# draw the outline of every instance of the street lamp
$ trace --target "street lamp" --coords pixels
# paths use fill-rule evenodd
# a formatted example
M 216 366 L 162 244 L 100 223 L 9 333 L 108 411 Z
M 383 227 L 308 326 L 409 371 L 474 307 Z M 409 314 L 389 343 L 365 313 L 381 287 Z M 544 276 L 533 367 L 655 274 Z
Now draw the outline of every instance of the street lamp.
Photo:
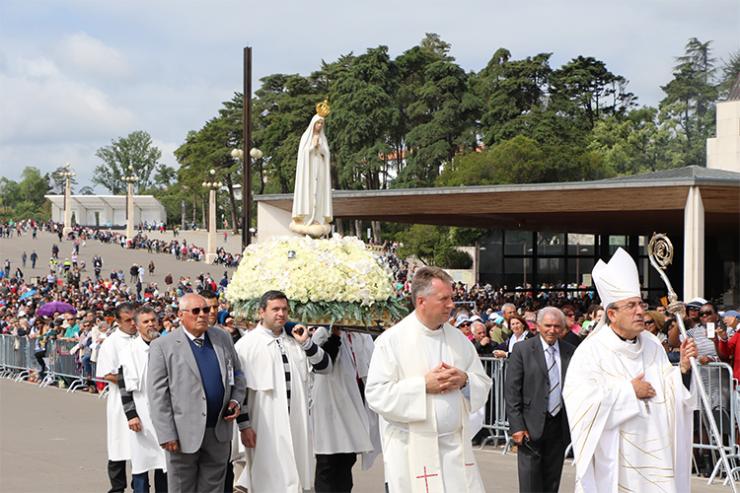
M 244 170 L 244 177 L 242 189 L 242 249 L 246 248 L 251 242 L 250 226 L 251 222 L 251 166 L 252 162 L 246 163 L 244 160 L 244 151 L 241 149 L 232 149 L 231 154 L 232 158 L 242 162 Z M 249 153 L 251 160 L 256 161 L 262 158 L 264 154 L 259 148 L 251 148 Z
M 216 181 L 215 176 L 216 172 L 215 169 L 210 169 L 208 179 L 202 183 L 203 187 L 209 190 L 208 232 L 205 262 L 209 264 L 213 263 L 217 257 L 216 252 L 216 191 L 223 186 L 222 182 Z
M 126 235 L 127 241 L 132 241 L 134 236 L 134 219 L 133 186 L 138 180 L 134 173 L 134 168 L 130 164 L 127 169 L 128 174 L 122 177 L 122 180 L 127 183 L 126 217 Z
M 75 174 L 71 169 L 71 163 L 65 163 L 64 170 L 59 175 L 65 179 L 64 208 L 64 216 L 63 220 L 64 224 L 63 229 L 63 236 L 66 237 L 72 231 L 71 222 L 71 179 Z

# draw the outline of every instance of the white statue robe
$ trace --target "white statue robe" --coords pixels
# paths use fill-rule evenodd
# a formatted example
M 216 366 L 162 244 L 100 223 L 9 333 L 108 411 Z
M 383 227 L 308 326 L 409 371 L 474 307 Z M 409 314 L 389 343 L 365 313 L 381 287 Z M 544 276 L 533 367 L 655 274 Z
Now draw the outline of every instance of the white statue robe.
M 304 224 L 309 225 L 314 221 L 323 224 L 330 222 L 333 217 L 331 190 L 330 159 L 330 152 L 323 128 L 320 132 L 318 149 L 313 147 L 313 130 L 315 123 L 322 118 L 315 114 L 301 138 L 297 159 L 292 218 L 301 218 Z
M 485 491 L 472 448 L 469 415 L 483 407 L 489 395 L 492 382 L 484 370 L 474 347 L 462 333 L 448 324 L 444 324 L 441 329 L 431 330 L 423 325 L 414 312 L 378 337 L 370 365 L 366 390 L 368 405 L 383 418 L 382 439 L 386 480 L 390 493 L 475 493 Z M 464 389 L 443 394 L 426 394 L 425 374 L 442 362 L 468 373 L 468 383 Z
M 313 488 L 315 469 L 312 432 L 309 417 L 309 362 L 304 350 L 294 338 L 283 333 L 279 336 L 287 352 L 291 374 L 290 385 L 290 414 L 288 408 L 285 375 L 282 359 L 276 340 L 270 330 L 259 325 L 237 341 L 235 347 L 247 380 L 247 407 L 252 427 L 256 434 L 256 448 L 246 449 L 246 466 L 236 484 L 247 488 L 250 493 L 294 493 Z
M 604 326 L 584 340 L 570 361 L 563 391 L 563 396 L 568 415 L 576 467 L 576 492 L 611 493 L 635 491 L 641 493 L 690 491 L 690 481 L 692 438 L 692 413 L 695 403 L 695 395 L 683 386 L 681 370 L 671 365 L 658 339 L 647 331 L 641 332 L 636 343 L 622 341 L 609 326 Z M 642 401 L 636 397 L 631 380 L 644 371 L 646 381 L 656 390 L 656 397 Z
M 119 388 L 117 384 L 109 382 L 106 409 L 108 459 L 112 461 L 131 460 L 130 443 L 130 437 L 131 431 L 128 427 L 128 421 L 123 410 Z M 121 359 L 123 355 L 131 350 L 131 345 L 136 338 L 117 329 L 101 343 L 96 366 L 96 378 L 102 378 L 109 373 L 118 375 L 121 365 Z
M 126 390 L 132 393 L 136 409 L 142 428 L 140 432 L 129 432 L 130 439 L 132 474 L 138 474 L 157 469 L 166 470 L 166 460 L 165 451 L 159 445 L 150 415 L 146 381 L 149 351 L 149 345 L 139 336 L 131 345 L 131 351 L 121 355 L 121 362 Z
M 340 335 L 341 344 L 330 373 L 315 375 L 312 393 L 313 399 L 312 417 L 314 432 L 314 449 L 316 454 L 328 455 L 343 453 L 369 453 L 374 449 L 371 437 L 371 428 L 368 410 L 362 399 L 357 380 L 366 376 L 367 366 L 363 369 L 359 365 L 366 361 L 365 355 L 367 351 L 366 344 L 372 346 L 372 339 L 367 335 L 356 333 L 352 334 L 342 331 Z M 314 342 L 322 346 L 328 339 L 329 333 L 325 327 L 319 327 L 313 337 Z

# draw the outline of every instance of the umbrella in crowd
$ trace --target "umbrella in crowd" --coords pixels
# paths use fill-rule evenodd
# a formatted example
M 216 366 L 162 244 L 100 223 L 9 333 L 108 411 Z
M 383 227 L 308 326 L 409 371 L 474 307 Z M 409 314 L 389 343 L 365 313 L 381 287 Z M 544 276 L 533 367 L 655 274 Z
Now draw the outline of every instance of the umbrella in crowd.
M 76 313 L 76 309 L 71 305 L 64 302 L 55 301 L 46 303 L 37 310 L 37 314 L 41 316 L 52 316 L 56 313 Z
M 30 297 L 31 297 L 37 293 L 37 290 L 35 289 L 31 289 L 22 294 L 19 298 L 19 300 L 24 300 Z

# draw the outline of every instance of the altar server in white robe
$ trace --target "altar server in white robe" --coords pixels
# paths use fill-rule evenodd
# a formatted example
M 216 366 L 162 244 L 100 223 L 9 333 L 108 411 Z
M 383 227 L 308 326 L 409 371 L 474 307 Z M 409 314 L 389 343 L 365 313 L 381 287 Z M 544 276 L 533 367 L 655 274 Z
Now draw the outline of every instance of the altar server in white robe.
M 416 271 L 412 283 L 412 294 L 415 310 L 400 322 L 386 331 L 377 339 L 368 374 L 366 396 L 369 406 L 385 420 L 382 437 L 386 482 L 390 493 L 469 493 L 485 491 L 470 441 L 476 430 L 470 430 L 469 415 L 485 406 L 492 383 L 482 366 L 474 347 L 462 333 L 447 323 L 454 305 L 452 298 L 452 279 L 444 270 L 434 267 L 424 267 Z
M 330 357 L 311 340 L 308 330 L 302 325 L 294 326 L 290 335 L 285 329 L 289 309 L 287 297 L 280 291 L 268 291 L 261 298 L 259 308 L 260 322 L 256 328 L 243 336 L 235 345 L 247 382 L 247 414 L 236 419 L 240 424 L 242 441 L 246 448 L 246 466 L 236 485 L 247 488 L 250 493 L 299 493 L 313 488 L 315 461 L 312 432 L 309 416 L 310 372 L 327 372 L 331 370 Z
M 109 493 L 123 492 L 127 488 L 126 469 L 126 461 L 131 459 L 130 446 L 130 432 L 127 420 L 123 410 L 118 384 L 122 355 L 130 351 L 131 345 L 137 332 L 134 323 L 134 306 L 128 302 L 117 305 L 115 315 L 118 328 L 103 341 L 99 350 L 96 369 L 96 377 L 107 380 L 109 390 L 106 407 L 108 465 L 108 473 L 111 486 Z
M 314 447 L 317 463 L 314 489 L 316 493 L 335 492 L 349 492 L 352 488 L 352 468 L 357 459 L 357 454 L 368 454 L 373 451 L 371 414 L 377 422 L 377 415 L 368 411 L 365 403 L 364 390 L 368 366 L 367 352 L 372 352 L 373 342 L 368 334 L 354 333 L 334 328 L 330 332 L 324 327 L 318 327 L 312 339 L 328 354 L 332 362 L 332 369 L 330 373 L 316 375 L 312 393 L 314 403 L 311 413 L 314 431 Z
M 157 316 L 155 310 L 146 304 L 136 310 L 134 318 L 139 336 L 132 342 L 131 351 L 121 356 L 122 376 L 118 382 L 121 393 L 121 399 L 129 428 L 132 432 L 130 436 L 132 474 L 132 488 L 135 493 L 145 493 L 149 491 L 148 471 L 154 471 L 155 493 L 167 493 L 166 460 L 165 450 L 160 447 L 150 415 L 146 380 L 150 342 L 159 336 L 157 329 Z
M 644 327 L 645 305 L 642 300 L 637 268 L 632 258 L 620 247 L 607 264 L 600 260 L 593 269 L 592 275 L 607 316 L 574 352 L 565 381 L 563 396 L 568 415 L 576 467 L 576 491 L 590 493 L 649 492 L 681 492 L 690 490 L 692 415 L 696 396 L 689 390 L 691 386 L 689 357 L 698 354 L 692 338 L 681 344 L 679 368 L 671 365 L 659 340 Z

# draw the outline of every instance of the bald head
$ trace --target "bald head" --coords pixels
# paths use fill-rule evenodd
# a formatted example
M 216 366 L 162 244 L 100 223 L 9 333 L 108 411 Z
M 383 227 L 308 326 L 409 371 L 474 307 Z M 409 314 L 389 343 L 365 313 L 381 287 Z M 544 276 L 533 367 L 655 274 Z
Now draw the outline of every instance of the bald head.
M 194 293 L 189 293 L 180 298 L 178 316 L 183 326 L 188 332 L 197 337 L 204 333 L 208 327 L 208 315 L 209 307 L 204 297 Z

